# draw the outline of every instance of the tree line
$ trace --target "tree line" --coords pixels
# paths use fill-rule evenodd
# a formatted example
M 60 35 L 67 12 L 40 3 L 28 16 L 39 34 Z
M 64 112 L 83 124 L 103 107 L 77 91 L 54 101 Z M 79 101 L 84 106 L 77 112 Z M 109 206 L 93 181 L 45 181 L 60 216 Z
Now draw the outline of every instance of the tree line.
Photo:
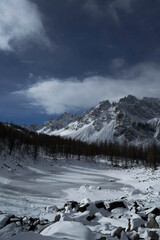
M 66 139 L 59 136 L 51 136 L 44 134 L 39 134 L 33 131 L 30 131 L 20 126 L 13 124 L 9 124 L 0 122 L 0 140 L 1 146 L 0 151 L 2 151 L 2 146 L 6 145 L 8 148 L 9 154 L 13 154 L 17 151 L 29 154 L 35 159 L 38 159 L 39 154 L 41 154 L 41 149 L 46 155 L 53 156 L 59 154 L 63 155 L 67 158 L 71 158 L 76 155 L 79 160 L 83 157 L 89 160 L 93 160 L 96 156 L 100 156 L 104 157 L 111 162 L 115 166 L 120 164 L 125 167 L 131 166 L 135 163 L 141 163 L 152 168 L 156 169 L 159 164 L 160 166 L 160 146 L 153 142 L 151 144 L 144 146 L 141 145 L 137 146 L 131 144 L 127 144 L 126 141 L 121 144 L 117 142 L 103 142 L 89 143 L 83 142 L 79 140 L 75 140 L 70 138 Z

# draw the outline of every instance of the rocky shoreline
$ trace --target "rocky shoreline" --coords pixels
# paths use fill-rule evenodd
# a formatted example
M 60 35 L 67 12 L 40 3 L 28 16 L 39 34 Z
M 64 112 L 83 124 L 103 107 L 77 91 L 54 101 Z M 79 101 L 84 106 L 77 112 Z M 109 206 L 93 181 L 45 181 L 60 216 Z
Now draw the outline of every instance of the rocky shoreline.
M 17 217 L 17 216 L 0 212 L 0 233 L 1 239 L 7 239 L 14 235 L 14 240 L 17 234 L 23 232 L 33 232 L 45 236 L 57 237 L 57 233 L 60 237 L 61 229 L 64 237 L 63 224 L 68 224 L 67 229 L 70 223 L 73 229 L 76 223 L 80 223 L 78 227 L 82 226 L 85 227 L 90 234 L 90 238 L 85 240 L 93 239 L 98 240 L 110 240 L 114 239 L 129 240 L 147 239 L 158 240 L 160 237 L 160 210 L 157 206 L 150 208 L 145 207 L 145 203 L 141 201 L 137 201 L 129 202 L 125 199 L 108 203 L 109 202 L 104 201 L 100 201 L 92 202 L 88 199 L 85 199 L 79 203 L 75 201 L 66 202 L 62 208 L 58 208 L 55 206 L 50 206 L 45 209 L 46 213 L 53 214 L 53 218 L 52 222 L 47 219 L 34 218 L 25 216 L 21 217 Z M 54 231 L 58 223 L 61 226 L 59 232 Z M 62 238 L 58 238 L 59 240 L 64 239 Z M 72 239 L 71 237 L 66 239 Z M 78 239 L 83 239 L 81 238 L 75 238 Z

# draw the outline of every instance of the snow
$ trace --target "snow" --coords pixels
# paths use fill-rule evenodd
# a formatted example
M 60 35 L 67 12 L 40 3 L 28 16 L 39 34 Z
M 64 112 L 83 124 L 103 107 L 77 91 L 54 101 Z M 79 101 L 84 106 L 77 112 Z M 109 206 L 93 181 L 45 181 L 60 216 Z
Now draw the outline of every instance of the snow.
M 8 238 L 8 240 L 23 240 L 21 239 L 26 240 L 63 240 L 63 239 L 51 237 L 45 237 L 38 234 L 32 233 L 33 232 L 28 232 L 26 233 L 21 233 L 15 236 Z
M 104 163 L 87 163 L 84 161 L 74 161 L 62 159 L 56 160 L 48 159 L 43 162 L 41 161 L 37 164 L 31 161 L 27 167 L 26 165 L 26 160 L 21 163 L 22 167 L 13 166 L 9 160 L 6 164 L 12 168 L 16 169 L 13 173 L 6 168 L 4 172 L 4 165 L 1 172 L 0 191 L 0 199 L 1 211 L 20 215 L 30 215 L 33 208 L 35 216 L 39 216 L 39 212 L 42 207 L 54 205 L 61 206 L 67 201 L 72 200 L 80 201 L 83 199 L 88 198 L 92 201 L 101 200 L 111 201 L 116 200 L 124 196 L 131 200 L 142 199 L 149 203 L 151 199 L 159 206 L 160 192 L 159 179 L 160 181 L 160 169 L 154 172 L 150 169 L 145 169 L 141 166 L 130 169 L 126 169 L 118 168 L 107 165 Z
M 1 211 L 6 212 L 11 212 L 18 215 L 31 215 L 34 208 L 34 216 L 39 216 L 42 208 L 48 206 L 53 205 L 62 206 L 66 201 L 75 199 L 76 200 L 81 200 L 84 198 L 89 198 L 94 201 L 107 198 L 110 199 L 123 195 L 123 190 L 121 189 L 124 185 L 122 184 L 109 182 L 106 170 L 102 169 L 103 166 L 93 163 L 88 163 L 76 161 L 73 163 L 64 159 L 60 159 L 57 161 L 48 159 L 42 163 L 41 161 L 37 164 L 31 161 L 27 163 L 30 166 L 26 166 L 27 159 L 21 162 L 22 168 L 15 165 L 13 166 L 11 161 L 5 161 L 8 166 L 15 169 L 13 173 L 8 171 L 8 167 L 4 172 L 4 165 L 1 174 L 3 178 L 0 184 L 0 204 L 2 207 Z M 86 184 L 90 187 L 85 187 Z M 101 187 L 101 190 L 98 188 Z
M 51 236 L 64 239 L 73 240 L 95 240 L 95 238 L 93 234 L 90 229 L 83 225 L 83 224 L 76 222 L 64 221 L 66 222 L 61 221 L 63 222 L 58 222 L 54 224 L 51 225 L 43 230 L 40 234 L 44 236 Z
M 128 219 L 131 218 L 131 229 L 139 228 L 142 237 L 149 232 L 140 227 L 145 223 L 130 205 L 126 209 L 122 208 L 114 209 L 110 212 L 102 208 L 98 209 L 94 202 L 103 200 L 107 208 L 110 202 L 123 199 L 132 205 L 137 201 L 144 213 L 151 215 L 150 212 L 156 207 L 160 208 L 160 167 L 155 171 L 139 166 L 132 167 L 131 169 L 124 169 L 120 167 L 113 167 L 103 159 L 99 159 L 91 162 L 86 162 L 86 160 L 66 159 L 58 156 L 57 159 L 48 158 L 43 156 L 35 162 L 25 156 L 21 161 L 16 164 L 16 159 L 9 155 L 7 159 L 2 157 L 0 164 L 1 177 L 0 186 L 0 210 L 4 213 L 13 214 L 20 217 L 27 216 L 37 217 L 41 219 L 46 219 L 53 221 L 56 215 L 60 213 L 60 221 L 51 225 L 42 232 L 44 240 L 49 239 L 60 240 L 65 239 L 68 233 L 71 235 L 67 239 L 81 239 L 85 240 L 94 239 L 92 233 L 108 234 L 120 226 L 126 230 L 128 227 Z M 11 233 L 17 233 L 21 232 L 21 227 L 15 229 L 15 223 L 11 223 L 0 230 L 0 240 L 7 237 L 9 239 Z M 89 205 L 85 212 L 76 212 L 76 209 L 72 209 L 66 205 L 64 212 L 57 212 L 57 208 L 63 208 L 65 203 L 72 200 L 80 202 L 80 207 Z M 36 240 L 41 240 L 42 236 L 29 233 L 22 233 L 23 239 L 31 239 L 32 234 Z M 0 214 L 0 224 L 4 225 L 7 215 Z M 88 216 L 93 217 L 94 221 L 85 220 Z M 20 235 L 16 237 L 12 237 L 11 240 L 18 240 Z M 156 220 L 160 225 L 160 218 L 156 216 Z M 122 234 L 125 240 L 125 233 Z M 74 235 L 79 231 L 80 234 Z
M 5 239 L 9 240 L 7 239 L 12 235 L 20 233 L 22 231 L 21 227 L 17 228 L 16 227 L 16 223 L 11 223 L 1 229 L 0 230 L 0 240 Z

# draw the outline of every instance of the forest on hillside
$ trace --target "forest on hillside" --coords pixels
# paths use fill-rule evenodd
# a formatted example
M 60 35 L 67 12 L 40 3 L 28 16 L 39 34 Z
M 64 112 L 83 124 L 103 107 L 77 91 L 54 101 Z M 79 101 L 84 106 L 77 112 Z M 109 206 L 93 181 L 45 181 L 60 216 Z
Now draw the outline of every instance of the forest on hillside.
M 7 146 L 8 152 L 10 155 L 16 152 L 23 153 L 30 155 L 34 159 L 38 159 L 39 154 L 41 154 L 41 149 L 47 156 L 56 156 L 57 154 L 61 154 L 67 158 L 71 158 L 76 156 L 79 161 L 83 156 L 88 160 L 94 160 L 95 157 L 99 156 L 104 157 L 111 162 L 114 166 L 120 164 L 124 167 L 133 166 L 134 163 L 141 163 L 146 166 L 151 167 L 155 170 L 160 164 L 160 146 L 154 142 L 148 145 L 144 146 L 141 145 L 137 146 L 125 143 L 121 144 L 117 142 L 103 142 L 89 143 L 83 142 L 79 140 L 70 139 L 66 139 L 59 136 L 51 136 L 44 134 L 39 134 L 35 132 L 26 129 L 20 126 L 12 124 L 4 123 L 0 122 L 0 153 L 2 153 L 4 146 Z

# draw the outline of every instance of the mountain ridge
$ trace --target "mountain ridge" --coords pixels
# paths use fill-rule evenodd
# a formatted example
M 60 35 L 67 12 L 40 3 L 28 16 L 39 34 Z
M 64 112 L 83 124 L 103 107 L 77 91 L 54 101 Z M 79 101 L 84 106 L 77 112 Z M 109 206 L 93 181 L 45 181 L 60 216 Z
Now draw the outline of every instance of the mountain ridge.
M 51 135 L 59 135 L 63 137 L 81 140 L 87 142 L 94 142 L 115 141 L 122 142 L 126 141 L 129 143 L 139 144 L 142 143 L 148 143 L 155 140 L 159 142 L 160 140 L 160 98 L 146 97 L 139 99 L 132 95 L 128 95 L 127 97 L 122 98 L 117 102 L 111 103 L 107 100 L 101 102 L 95 107 L 93 107 L 79 116 L 75 114 L 64 113 L 56 119 L 51 119 L 42 125 L 35 129 L 39 133 L 43 133 Z

